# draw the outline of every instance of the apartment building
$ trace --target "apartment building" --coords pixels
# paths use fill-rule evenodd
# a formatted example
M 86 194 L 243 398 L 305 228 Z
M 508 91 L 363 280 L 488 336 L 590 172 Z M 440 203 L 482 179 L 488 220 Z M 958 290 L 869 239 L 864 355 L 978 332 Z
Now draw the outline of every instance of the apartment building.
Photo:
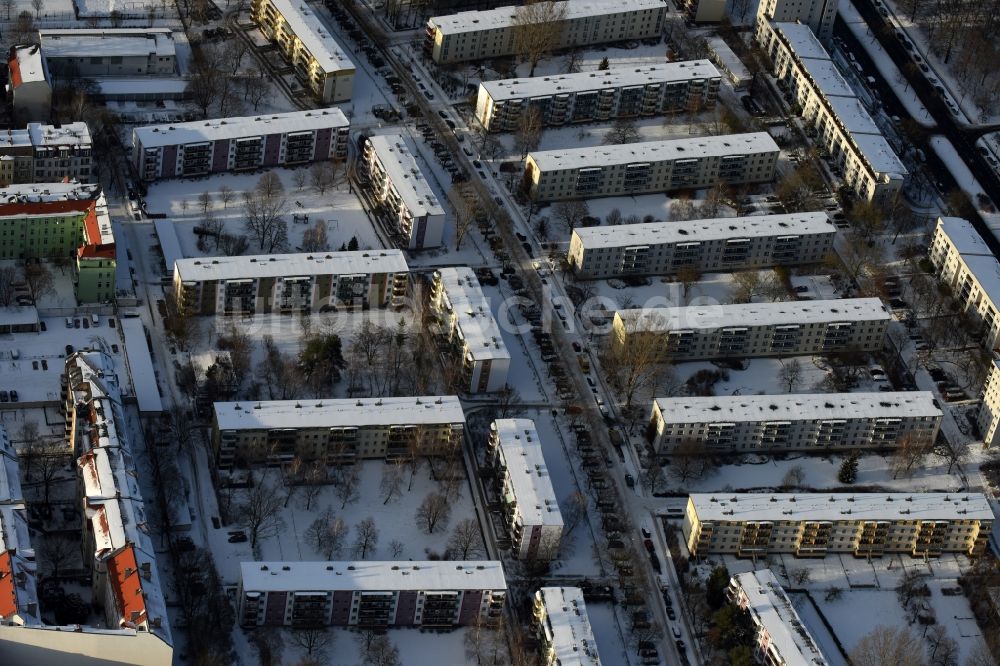
M 616 312 L 611 333 L 613 342 L 617 346 L 631 345 L 655 336 L 672 361 L 704 360 L 721 358 L 778 357 L 844 352 L 875 352 L 882 348 L 891 315 L 878 297 L 844 299 L 631 309 Z
M 31 542 L 20 480 L 20 472 L 17 453 L 4 428 L 0 424 L 0 624 L 19 626 L 36 626 L 41 624 L 37 595 L 35 555 Z
M 995 352 L 982 391 L 981 404 L 977 418 L 977 422 L 980 436 L 987 447 L 992 447 L 998 443 L 998 429 L 1000 429 L 1000 360 Z
M 461 365 L 460 377 L 463 390 L 472 393 L 495 392 L 506 387 L 511 358 L 490 307 L 490 303 L 472 269 L 465 267 L 446 267 L 437 269 L 432 276 L 430 307 L 439 319 L 441 333 L 452 348 L 456 363 Z
M 82 553 L 91 573 L 94 599 L 104 608 L 106 629 L 155 635 L 165 646 L 157 651 L 169 658 L 171 638 L 151 533 L 138 483 L 122 398 L 120 382 L 113 359 L 102 352 L 82 351 L 67 356 L 64 373 L 66 430 L 70 447 L 77 455 L 78 483 L 82 512 Z
M 496 495 L 502 499 L 502 511 L 515 557 L 524 560 L 551 560 L 557 557 L 563 529 L 563 520 L 542 452 L 541 441 L 533 421 L 529 419 L 497 419 L 491 424 L 487 450 L 487 460 L 495 472 Z
M 399 245 L 407 249 L 416 250 L 442 246 L 446 214 L 415 159 L 416 149 L 411 140 L 400 134 L 372 136 L 366 139 L 362 151 L 361 174 L 368 186 L 369 193 L 379 205 L 381 213 L 388 223 Z
M 499 621 L 508 589 L 500 561 L 408 561 L 268 562 L 243 562 L 237 596 L 237 620 L 244 627 L 267 626 L 316 627 L 331 625 L 375 629 L 398 627 L 423 627 L 443 629 Z
M 768 182 L 773 179 L 780 149 L 767 132 L 711 136 L 593 147 L 531 152 L 526 159 L 526 176 L 530 184 L 529 193 L 535 202 L 545 202 L 572 199 L 644 194 L 689 189 L 707 188 L 721 182 L 733 185 Z
M 277 45 L 286 61 L 291 65 L 300 82 L 320 103 L 329 104 L 348 101 L 351 97 L 356 67 L 343 48 L 328 31 L 324 23 L 306 3 L 293 0 L 251 0 L 251 17 L 266 38 Z
M 621 0 L 615 3 L 604 0 L 572 0 L 554 3 L 556 12 L 562 15 L 553 49 L 576 48 L 603 43 L 660 37 L 667 7 L 663 0 Z M 469 11 L 429 18 L 426 28 L 424 50 L 437 64 L 445 64 L 516 55 L 516 19 L 519 8 L 515 6 L 504 6 L 484 11 Z
M 132 130 L 133 161 L 140 178 L 148 182 L 163 178 L 202 176 L 212 173 L 254 170 L 263 167 L 288 166 L 332 159 L 346 161 L 350 121 L 338 107 L 326 109 L 198 121 L 184 123 L 138 127 Z
M 98 186 L 56 182 L 36 185 L 15 185 L 0 189 L 0 259 L 19 260 L 60 256 L 67 259 L 72 267 L 76 299 L 81 303 L 104 303 L 114 300 L 116 265 L 115 241 L 106 201 Z
M 787 91 L 801 110 L 803 120 L 822 148 L 834 160 L 835 170 L 861 199 L 886 204 L 894 200 L 904 185 L 908 172 L 864 106 L 841 75 L 825 49 L 807 25 L 793 23 L 778 23 L 764 20 L 757 25 L 756 41 L 770 57 L 779 86 Z
M 575 228 L 572 232 L 567 259 L 578 279 L 601 279 L 631 275 L 674 275 L 683 267 L 690 266 L 702 272 L 738 271 L 783 266 L 819 263 L 832 251 L 836 228 L 824 212 L 816 212 L 683 221 L 661 222 Z
M 540 663 L 544 666 L 600 666 L 601 662 L 582 591 L 576 587 L 542 587 L 535 592 L 532 610 L 532 628 L 539 647 Z
M 683 10 L 688 20 L 697 23 L 720 23 L 726 14 L 726 4 L 725 0 L 682 0 L 679 4 L 679 8 Z
M 665 64 L 621 66 L 611 69 L 545 76 L 487 81 L 480 84 L 475 116 L 484 129 L 493 132 L 509 132 L 518 129 L 523 111 L 532 107 L 537 109 L 545 126 L 659 115 L 663 113 L 688 111 L 693 108 L 712 108 L 716 102 L 721 75 L 708 60 L 692 60 Z
M 47 122 L 51 113 L 52 92 L 51 77 L 38 44 L 21 44 L 10 47 L 8 58 L 9 79 L 8 84 L 8 96 L 12 109 L 12 118 L 15 125 L 22 125 L 29 122 Z
M 949 287 L 952 295 L 965 311 L 980 322 L 982 333 L 981 344 L 988 349 L 997 349 L 1000 336 L 1000 321 L 996 318 L 1000 304 L 1000 263 L 971 223 L 961 218 L 951 217 L 939 217 L 929 247 L 929 258 L 935 267 L 939 280 Z
M 727 594 L 731 601 L 749 612 L 755 631 L 755 642 L 754 651 L 757 663 L 785 666 L 828 666 L 829 662 L 820 649 L 819 645 L 799 616 L 790 599 L 781 586 L 771 569 L 764 569 L 736 575 L 731 578 Z
M 713 453 L 726 453 L 786 451 L 824 452 L 855 449 L 863 450 L 892 448 L 902 439 L 907 437 L 933 443 L 940 427 L 942 413 L 931 393 L 924 391 L 898 392 L 752 395 L 658 398 L 654 402 L 646 437 L 658 453 L 670 453 L 682 443 L 697 442 Z
M 25 129 L 0 130 L 0 188 L 13 184 L 56 183 L 66 180 L 88 183 L 91 177 L 92 159 L 92 143 L 87 124 L 82 121 L 60 125 L 47 125 L 39 123 L 29 123 Z
M 215 402 L 213 408 L 212 442 L 218 467 L 266 465 L 273 466 L 290 463 L 297 458 L 307 461 L 322 460 L 332 465 L 374 458 L 393 460 L 407 459 L 415 455 L 447 455 L 460 450 L 465 422 L 464 412 L 457 396 L 424 396 L 381 398 L 231 402 Z
M 708 37 L 706 41 L 709 51 L 709 58 L 731 82 L 736 91 L 748 89 L 754 77 L 740 58 L 726 42 L 722 37 Z
M 776 22 L 801 23 L 806 27 L 820 40 L 825 43 L 829 43 L 832 38 L 833 25 L 836 17 L 837 9 L 837 0 L 762 0 L 758 6 L 757 15 L 757 28 L 770 21 Z
M 977 557 L 985 552 L 993 521 L 993 512 L 986 496 L 975 493 L 828 493 L 802 494 L 773 493 L 751 494 L 706 494 L 690 494 L 682 529 L 691 555 L 731 554 L 741 557 L 765 557 L 771 554 L 790 554 L 800 557 L 819 557 L 840 553 L 869 558 L 896 553 L 928 558 L 951 552 Z
M 202 315 L 248 315 L 274 313 L 286 314 L 336 311 L 342 309 L 367 309 L 373 307 L 402 306 L 409 292 L 408 266 L 401 250 L 374 250 L 178 259 L 174 263 L 174 288 L 178 298 L 192 313 Z
M 48 68 L 54 77 L 74 79 L 80 77 L 109 77 L 174 76 L 177 72 L 175 44 L 171 28 L 99 28 L 45 29 L 39 30 L 39 39 Z

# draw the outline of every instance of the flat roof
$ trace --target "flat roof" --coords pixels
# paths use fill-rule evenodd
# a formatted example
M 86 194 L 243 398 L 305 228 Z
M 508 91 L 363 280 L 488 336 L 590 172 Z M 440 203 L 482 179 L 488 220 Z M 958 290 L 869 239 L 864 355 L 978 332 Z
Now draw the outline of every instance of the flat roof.
M 169 28 L 126 28 L 122 29 L 47 29 L 39 30 L 39 37 L 45 58 L 87 58 L 97 56 L 107 56 L 128 57 L 137 56 L 176 57 L 176 50 L 172 32 Z
M 457 319 L 457 326 L 474 360 L 510 359 L 510 354 L 507 349 L 498 325 L 494 317 L 489 303 L 473 270 L 465 266 L 439 268 L 436 272 L 440 277 L 448 303 Z
M 707 38 L 707 42 L 710 49 L 721 64 L 724 67 L 735 77 L 741 80 L 750 79 L 752 75 L 746 65 L 725 41 L 722 37 L 713 36 Z
M 498 434 L 499 447 L 507 467 L 507 471 L 519 512 L 525 525 L 540 525 L 563 526 L 563 520 L 541 448 L 541 441 L 532 419 L 496 419 L 490 427 Z
M 0 188 L 0 205 L 19 203 L 40 203 L 56 201 L 89 201 L 98 198 L 101 193 L 101 186 L 97 184 L 82 184 L 74 181 L 66 183 L 58 182 L 38 184 L 13 184 Z
M 87 146 L 91 145 L 91 139 L 88 126 L 83 122 L 75 122 L 62 124 L 58 126 L 39 123 L 30 123 L 23 129 L 12 129 L 0 130 L 0 148 L 30 147 Z
M 611 69 L 545 76 L 493 80 L 480 83 L 480 94 L 484 91 L 496 102 L 504 100 L 577 93 L 592 90 L 645 85 L 658 83 L 681 82 L 711 78 L 721 78 L 721 74 L 710 61 L 702 59 L 651 65 L 620 65 Z
M 366 275 L 388 273 L 405 273 L 409 270 L 403 252 L 397 249 L 263 255 L 229 256 L 175 259 L 175 271 L 183 281 L 228 280 L 274 277 L 284 278 L 321 275 Z
M 555 663 L 561 666 L 599 666 L 601 662 L 582 591 L 579 587 L 541 587 L 535 595 L 543 602 L 546 616 L 544 630 L 555 653 Z
M 14 46 L 13 55 L 9 62 L 12 88 L 16 88 L 23 83 L 38 82 L 45 82 L 48 77 L 48 72 L 43 59 L 40 46 L 36 44 Z
M 150 351 L 146 337 L 145 327 L 141 318 L 120 317 L 119 322 L 124 341 L 124 348 L 128 370 L 135 396 L 140 412 L 157 413 L 164 410 Z
M 703 306 L 690 306 L 630 309 L 617 311 L 616 315 L 633 327 L 627 332 L 656 331 L 713 330 L 719 328 L 748 327 L 778 325 L 800 325 L 862 321 L 888 321 L 892 318 L 880 298 L 847 298 L 822 300 L 755 303 L 719 304 Z
M 800 61 L 815 84 L 826 98 L 837 97 L 854 97 L 855 93 L 832 61 L 810 58 Z
M 184 254 L 177 234 L 175 225 L 173 220 L 167 219 L 154 219 L 153 222 L 155 232 L 163 255 L 167 275 L 173 275 L 175 263 L 179 260 L 184 258 Z
M 982 493 L 825 493 L 805 494 L 783 493 L 705 493 L 691 494 L 689 499 L 694 505 L 700 521 L 785 521 L 808 520 L 830 521 L 847 520 L 993 520 L 994 515 L 987 498 Z
M 429 22 L 443 33 L 450 34 L 500 29 L 512 26 L 517 6 L 503 6 L 491 10 L 481 11 L 468 11 L 447 15 L 432 17 Z M 553 3 L 566 6 L 566 19 L 571 20 L 597 16 L 653 9 L 667 9 L 664 0 L 617 0 L 613 3 L 606 0 L 573 0 Z
M 835 96 L 827 99 L 836 117 L 844 127 L 854 134 L 872 134 L 881 136 L 881 131 L 859 99 L 855 97 Z
M 291 562 L 271 561 L 267 562 L 241 562 L 242 588 L 244 592 L 325 591 L 390 591 L 405 590 L 420 591 L 507 590 L 502 563 L 498 561 L 337 561 Z
M 724 156 L 778 152 L 779 148 L 767 131 L 752 133 L 697 137 L 604 146 L 536 151 L 529 154 L 541 171 L 557 171 L 591 166 L 597 167 L 621 165 L 645 162 L 654 162 Z
M 464 412 L 457 396 L 420 396 L 416 397 L 392 397 L 378 398 L 219 402 L 212 404 L 219 430 L 251 430 L 421 425 L 426 424 L 465 424 Z
M 349 120 L 338 107 L 330 107 L 323 109 L 195 121 L 183 123 L 145 126 L 133 128 L 133 146 L 137 139 L 143 148 L 148 148 L 241 138 L 329 128 L 349 127 Z
M 829 54 L 810 27 L 805 24 L 794 22 L 768 22 L 782 35 L 795 54 L 801 58 L 830 59 Z
M 851 137 L 872 170 L 877 173 L 895 175 L 902 177 L 908 173 L 906 168 L 882 134 L 852 134 Z
M 665 424 L 796 421 L 859 419 L 885 419 L 915 417 L 941 417 L 942 413 L 930 391 L 901 391 L 897 392 L 879 392 L 753 395 L 655 398 Z
M 92 77 L 91 79 L 97 85 L 100 95 L 107 97 L 133 97 L 140 94 L 148 94 L 181 95 L 185 93 L 188 80 L 171 76 L 147 76 L 143 78 L 117 77 Z
M 644 223 L 575 228 L 572 233 L 579 237 L 584 248 L 609 247 L 632 247 L 638 245 L 654 245 L 689 242 L 700 242 L 745 237 L 792 236 L 835 233 L 836 229 L 825 212 L 807 212 L 803 213 L 705 219 L 699 220 Z
M 268 0 L 281 15 L 296 36 L 313 57 L 324 72 L 330 73 L 345 70 L 356 70 L 355 64 L 347 55 L 345 50 L 326 29 L 324 24 L 314 12 L 303 2 L 292 0 Z
M 23 502 L 23 494 L 20 482 L 20 473 L 18 461 L 15 455 L 0 454 L 0 505 L 11 504 L 18 504 Z
M 946 235 L 959 254 L 963 256 L 970 255 L 994 256 L 991 250 L 982 237 L 969 221 L 963 218 L 942 216 L 938 218 L 937 225 Z
M 5 326 L 18 326 L 27 324 L 38 325 L 40 321 L 36 307 L 33 305 L 24 306 L 12 305 L 10 306 L 0 306 L 0 325 Z
M 824 666 L 829 663 L 819 648 L 814 639 L 799 617 L 791 601 L 770 569 L 764 569 L 735 575 L 733 578 L 745 594 L 748 605 L 768 635 L 770 643 L 781 657 L 782 663 L 786 666 Z
M 415 217 L 445 215 L 444 210 L 415 160 L 416 149 L 410 140 L 400 134 L 371 136 L 368 140 L 393 186 L 406 206 L 411 215 Z

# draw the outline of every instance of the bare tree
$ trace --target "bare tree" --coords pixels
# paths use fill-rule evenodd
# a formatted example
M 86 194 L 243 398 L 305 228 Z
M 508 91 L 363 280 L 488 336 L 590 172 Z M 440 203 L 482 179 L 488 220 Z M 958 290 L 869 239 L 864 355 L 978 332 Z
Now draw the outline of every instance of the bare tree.
M 309 170 L 310 184 L 319 194 L 323 194 L 332 187 L 335 181 L 335 174 L 333 164 L 328 161 L 321 161 L 313 163 Z
M 266 538 L 277 535 L 284 526 L 284 521 L 281 516 L 283 501 L 282 497 L 270 483 L 263 479 L 258 483 L 247 489 L 245 501 L 239 506 L 238 511 L 243 527 L 249 532 L 251 547 L 256 547 L 259 539 Z
M 293 183 L 298 191 L 303 190 L 309 178 L 309 172 L 301 168 L 293 170 L 292 177 Z
M 287 224 L 282 217 L 287 205 L 287 200 L 284 195 L 284 188 L 279 177 L 273 172 L 268 172 L 262 176 L 253 190 L 243 193 L 243 202 L 245 218 L 244 226 L 248 234 L 255 239 L 263 252 L 272 253 L 282 248 L 287 241 Z
M 417 509 L 415 515 L 417 525 L 427 533 L 432 535 L 437 527 L 445 527 L 450 516 L 451 507 L 450 503 L 445 495 L 437 492 L 432 492 L 427 494 Z
M 361 479 L 359 471 L 356 464 L 350 464 L 338 468 L 335 477 L 335 483 L 334 490 L 336 495 L 342 502 L 341 510 L 346 508 L 347 504 L 355 502 L 360 498 L 360 487 Z
M 615 121 L 611 129 L 605 136 L 602 142 L 605 145 L 626 144 L 640 141 L 640 136 L 634 120 L 630 119 L 622 118 Z
M 325 220 L 318 219 L 311 228 L 304 230 L 301 248 L 303 252 L 324 252 L 330 250 L 329 245 L 327 231 L 327 225 Z
M 566 14 L 566 3 L 559 3 L 548 0 L 535 0 L 515 9 L 513 21 L 514 43 L 514 52 L 523 60 L 531 64 L 529 76 L 533 77 L 538 62 L 558 45 L 563 27 L 562 23 Z
M 16 290 L 13 283 L 18 282 L 19 272 L 16 266 L 7 265 L 5 266 L 0 266 L 0 306 L 5 307 L 12 305 L 16 299 Z
M 387 634 L 382 633 L 375 635 L 369 640 L 361 638 L 363 660 L 366 665 L 375 666 L 401 666 L 400 653 L 398 647 L 395 646 Z
M 474 188 L 468 183 L 456 183 L 448 193 L 449 200 L 455 210 L 456 238 L 456 250 L 459 250 L 464 239 L 472 225 L 481 217 L 485 219 L 485 211 Z
M 228 208 L 228 204 L 233 200 L 234 194 L 232 188 L 227 185 L 223 185 L 219 187 L 219 197 L 223 204 L 224 208 Z
M 375 551 L 379 538 L 379 532 L 375 524 L 374 518 L 369 517 L 359 522 L 355 527 L 355 538 L 353 550 L 355 556 L 362 560 L 367 558 L 368 554 Z
M 919 467 L 922 462 L 933 449 L 933 442 L 927 432 L 911 430 L 904 433 L 897 439 L 893 455 L 893 461 L 894 479 L 898 478 L 901 473 L 909 476 L 914 468 Z
M 78 545 L 71 540 L 54 534 L 47 534 L 38 547 L 39 561 L 44 564 L 43 570 L 47 578 L 57 579 L 70 568 L 79 568 L 82 564 L 80 551 Z
M 310 525 L 305 534 L 306 541 L 328 561 L 341 553 L 348 530 L 346 523 L 340 518 L 335 516 L 332 507 L 327 507 Z
M 581 71 L 582 54 L 580 50 L 573 48 L 565 56 L 563 60 L 563 72 L 568 74 L 577 73 Z
M 589 208 L 585 200 L 569 200 L 567 201 L 560 201 L 553 205 L 552 210 L 552 216 L 566 226 L 568 231 L 572 232 L 589 214 Z
M 393 558 L 398 559 L 402 558 L 403 554 L 405 550 L 405 546 L 402 542 L 397 539 L 392 539 L 389 544 L 389 548 Z
M 448 552 L 451 559 L 463 560 L 478 559 L 483 554 L 482 540 L 476 519 L 469 518 L 460 521 L 454 526 L 447 545 Z
M 36 19 L 40 19 L 40 16 L 45 4 L 44 0 L 31 0 L 31 5 L 35 11 L 35 15 Z
M 587 514 L 588 504 L 587 498 L 581 491 L 577 490 L 570 493 L 564 500 L 562 504 L 561 510 L 563 521 L 563 534 L 568 535 L 584 520 Z
M 256 112 L 263 101 L 268 97 L 271 92 L 271 88 L 269 80 L 258 68 L 252 68 L 243 79 L 244 99 L 248 101 Z
M 681 283 L 683 291 L 682 294 L 685 303 L 687 303 L 691 287 L 701 279 L 700 271 L 693 265 L 686 265 L 679 268 L 676 275 L 677 281 Z
M 202 216 L 207 215 L 209 209 L 212 205 L 212 200 L 211 193 L 207 191 L 204 191 L 199 194 L 197 199 L 198 205 L 202 212 Z
M 731 300 L 735 303 L 749 303 L 756 297 L 763 293 L 763 280 L 759 271 L 752 270 L 734 273 L 731 277 Z
M 795 585 L 800 587 L 810 581 L 812 576 L 811 571 L 809 568 L 802 567 L 789 570 L 788 573 L 789 580 Z
M 683 440 L 670 452 L 672 457 L 670 467 L 671 475 L 680 482 L 684 483 L 691 479 L 702 477 L 707 470 L 710 462 L 708 450 L 702 440 L 692 438 Z
M 296 645 L 304 650 L 308 656 L 324 657 L 330 645 L 332 644 L 334 636 L 331 630 L 321 626 L 313 627 L 297 628 L 290 632 L 291 641 Z
M 790 488 L 797 488 L 801 486 L 804 480 L 805 474 L 801 465 L 795 465 L 789 469 L 783 477 L 781 484 L 783 487 Z
M 8 21 L 12 20 L 12 11 L 17 4 L 16 0 L 2 0 L 2 5 L 5 10 L 5 19 Z
M 630 410 L 637 395 L 641 391 L 654 386 L 665 371 L 664 365 L 670 359 L 663 335 L 658 330 L 661 319 L 660 315 L 623 316 L 621 328 L 613 332 L 604 351 L 603 366 L 612 385 L 623 394 L 626 400 L 625 408 Z
M 34 261 L 25 261 L 22 265 L 22 275 L 29 289 L 32 299 L 36 301 L 45 296 L 55 294 L 54 281 L 51 273 L 46 265 L 40 262 Z
M 778 380 L 783 384 L 787 386 L 789 393 L 793 392 L 795 388 L 801 384 L 802 380 L 802 365 L 798 359 L 793 359 L 786 363 L 782 362 L 781 366 L 778 372 Z
M 921 651 L 922 642 L 906 627 L 894 627 L 879 625 L 856 644 L 850 655 L 850 661 L 855 666 L 899 666 L 904 664 L 908 666 L 926 666 L 927 662 Z
M 522 111 L 518 120 L 518 125 L 514 135 L 514 146 L 524 160 L 528 154 L 538 148 L 544 129 L 544 119 L 539 108 L 533 105 L 529 105 Z
M 399 465 L 391 464 L 384 464 L 382 470 L 382 474 L 380 484 L 380 492 L 383 498 L 383 505 L 387 504 L 395 498 L 401 495 L 403 482 L 403 473 L 402 469 Z

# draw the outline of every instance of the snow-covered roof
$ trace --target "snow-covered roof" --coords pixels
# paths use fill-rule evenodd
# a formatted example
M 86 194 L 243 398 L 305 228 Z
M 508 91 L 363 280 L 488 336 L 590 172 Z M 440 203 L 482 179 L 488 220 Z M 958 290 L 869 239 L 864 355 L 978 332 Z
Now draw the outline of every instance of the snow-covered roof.
M 10 203 L 42 203 L 56 201 L 88 201 L 100 196 L 101 188 L 96 184 L 83 184 L 73 181 L 65 183 L 61 182 L 30 184 L 10 184 L 0 189 L 0 205 Z M 2 132 L 0 132 L 0 141 L 2 141 Z
M 714 55 L 717 61 L 738 80 L 749 80 L 752 76 L 749 70 L 739 57 L 721 37 L 708 37 L 707 42 L 710 50 Z
M 601 666 L 596 642 L 588 615 L 582 589 L 575 587 L 542 587 L 536 593 L 536 599 L 540 600 L 545 609 L 545 619 L 543 627 L 547 640 L 554 651 L 555 663 L 561 666 Z
M 705 493 L 691 494 L 689 500 L 694 505 L 699 521 L 777 521 L 810 520 L 827 521 L 850 520 L 993 520 L 994 515 L 987 498 L 980 493 L 819 493 L 809 494 L 775 493 L 738 494 L 730 493 Z
M 891 321 L 891 316 L 879 298 L 850 298 L 840 299 L 754 303 L 719 304 L 715 305 L 628 309 L 615 312 L 627 326 L 627 332 L 655 331 L 710 330 L 718 328 L 795 325 L 864 321 Z
M 937 223 L 938 228 L 943 232 L 959 254 L 963 256 L 972 255 L 993 256 L 992 252 L 979 233 L 969 221 L 959 217 L 939 217 Z
M 665 424 L 796 421 L 859 419 L 887 419 L 925 417 L 939 418 L 943 415 L 930 391 L 902 391 L 898 392 L 878 392 L 709 396 L 657 398 L 655 401 Z
M 492 313 L 489 303 L 473 270 L 465 266 L 439 268 L 436 272 L 443 287 L 447 305 L 454 314 L 461 337 L 465 340 L 469 352 L 475 361 L 510 359 L 510 354 L 506 347 L 498 325 Z
M 858 147 L 864 159 L 873 171 L 879 174 L 885 174 L 894 175 L 901 178 L 907 174 L 907 170 L 882 134 L 852 134 L 851 138 Z
M 980 287 L 995 307 L 1000 306 L 1000 262 L 994 256 L 971 255 L 962 255 L 962 259 L 969 271 L 975 278 Z
M 42 54 L 40 46 L 36 44 L 18 45 L 12 48 L 12 54 L 9 63 L 12 85 L 15 89 L 24 83 L 43 82 L 48 81 L 48 72 Z
M 854 93 L 836 66 L 832 61 L 812 58 L 799 61 L 804 65 L 809 76 L 825 97 L 853 97 Z
M 126 57 L 140 56 L 175 57 L 176 51 L 171 28 L 127 28 L 109 29 L 105 28 L 53 29 L 39 29 L 39 38 L 46 58 L 84 58 L 105 56 Z
M 467 11 L 448 15 L 431 17 L 429 23 L 446 35 L 458 33 L 502 29 L 513 25 L 517 6 L 503 6 L 491 10 L 481 11 Z M 566 8 L 566 21 L 604 15 L 652 9 L 666 9 L 664 0 L 574 0 L 553 3 Z
M 368 140 L 388 178 L 409 212 L 415 218 L 426 216 L 444 215 L 445 212 L 417 163 L 414 156 L 416 150 L 411 141 L 400 134 L 371 136 Z
M 881 131 L 858 98 L 852 96 L 848 97 L 842 96 L 831 96 L 827 99 L 838 121 L 848 130 L 854 134 L 872 134 L 881 136 Z
M 563 520 L 542 451 L 540 439 L 534 423 L 531 419 L 496 419 L 490 428 L 496 433 L 501 455 L 504 461 L 518 511 L 524 525 L 542 525 L 563 526 Z
M 167 273 L 172 276 L 176 261 L 184 258 L 183 250 L 179 240 L 174 221 L 170 219 L 154 219 L 153 223 L 156 236 L 161 248 Z
M 722 77 L 715 66 L 709 60 L 692 60 L 670 63 L 649 65 L 645 64 L 618 66 L 611 69 L 545 76 L 494 80 L 481 83 L 480 87 L 496 102 L 505 100 L 576 93 L 587 91 L 662 83 L 682 82 Z
M 0 506 L 0 617 L 4 624 L 36 625 L 40 623 L 38 609 L 35 573 L 35 553 L 30 541 L 30 534 L 24 505 Z
M 101 447 L 86 452 L 76 461 L 84 484 L 84 495 L 88 500 L 109 499 L 119 496 L 129 499 L 142 500 L 135 467 L 130 452 L 123 448 Z
M 806 58 L 829 59 L 828 53 L 811 28 L 805 24 L 793 22 L 771 22 L 771 24 L 779 34 L 783 36 L 786 42 L 799 58 Z
M 332 73 L 344 70 L 355 70 L 355 65 L 338 42 L 326 29 L 323 23 L 303 0 L 268 0 L 280 14 L 291 30 L 317 62 L 324 73 Z
M 4 427 L 0 424 L 0 504 L 20 503 L 23 499 L 23 495 L 20 483 L 20 471 L 16 452 L 13 444 L 10 440 Z
M 58 126 L 39 123 L 29 123 L 25 129 L 14 129 L 0 130 L 0 149 L 34 146 L 38 147 L 77 146 L 91 146 L 91 139 L 88 126 L 83 122 L 74 122 Z
M 94 77 L 90 79 L 96 84 L 101 96 L 111 98 L 133 96 L 139 94 L 150 94 L 179 95 L 184 93 L 188 83 L 186 79 L 169 76 L 156 76 L 148 75 L 143 78 L 113 77 Z
M 779 148 L 771 136 L 766 132 L 697 137 L 592 147 L 549 150 L 532 152 L 530 156 L 541 171 L 556 171 L 589 167 L 622 165 L 645 162 L 658 162 L 685 159 L 694 159 L 767 153 L 777 153 Z
M 505 591 L 507 586 L 501 561 L 337 561 L 291 562 L 272 561 L 268 562 L 241 562 L 242 588 L 244 592 L 324 591 L 447 591 L 484 590 Z
M 403 252 L 397 249 L 373 250 L 234 256 L 180 259 L 175 261 L 175 270 L 182 281 L 228 280 L 251 279 L 268 277 L 283 278 L 323 275 L 363 275 L 401 273 L 409 272 Z
M 178 145 L 304 131 L 314 131 L 319 129 L 348 127 L 350 121 L 338 107 L 323 109 L 195 121 L 183 123 L 138 127 L 133 130 L 133 146 L 138 142 L 145 149 L 173 145 Z
M 28 324 L 36 325 L 40 322 L 37 310 L 34 305 L 22 306 L 13 305 L 11 306 L 0 306 L 0 326 L 18 326 Z
M 579 237 L 584 248 L 611 247 L 632 247 L 638 245 L 653 245 L 717 240 L 747 237 L 797 236 L 835 233 L 836 229 L 824 211 L 801 213 L 680 221 L 628 224 L 610 226 L 578 227 L 573 230 L 573 234 Z
M 215 402 L 213 406 L 219 430 L 241 430 L 358 427 L 436 424 L 464 424 L 466 420 L 458 396 L 421 396 L 417 397 L 392 397 L 378 398 L 224 402 Z
M 770 569 L 763 569 L 733 576 L 733 580 L 743 592 L 749 609 L 768 636 L 770 648 L 779 653 L 781 662 L 785 666 L 825 666 L 828 662 L 810 633 L 799 617 L 791 601 Z
M 31 545 L 30 534 L 24 504 L 0 505 L 0 552 L 16 550 L 20 556 L 30 560 L 34 558 L 34 551 Z
M 125 317 L 119 319 L 121 332 L 125 342 L 124 349 L 127 364 L 139 410 L 146 413 L 157 413 L 163 411 L 163 405 L 158 386 L 158 380 L 153 365 L 149 347 L 146 341 L 146 331 L 141 318 Z

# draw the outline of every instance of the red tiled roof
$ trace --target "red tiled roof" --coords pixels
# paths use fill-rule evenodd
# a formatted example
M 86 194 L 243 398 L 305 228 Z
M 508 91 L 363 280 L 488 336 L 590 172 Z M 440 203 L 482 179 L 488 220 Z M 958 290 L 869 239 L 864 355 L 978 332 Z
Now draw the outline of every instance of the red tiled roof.
M 0 618 L 8 618 L 16 614 L 18 610 L 16 586 L 12 558 L 10 552 L 0 553 Z
M 115 244 L 106 244 L 104 245 L 83 245 L 78 250 L 78 257 L 85 259 L 115 259 L 116 255 Z
M 31 214 L 38 215 L 88 211 L 95 208 L 96 204 L 93 200 L 85 199 L 70 199 L 66 200 L 0 203 L 0 216 L 10 216 L 22 214 Z
M 19 64 L 16 56 L 9 58 L 8 62 L 12 87 L 15 88 L 22 84 L 22 77 L 20 71 Z
M 123 626 L 136 626 L 146 623 L 147 616 L 142 587 L 142 579 L 139 571 L 133 545 L 129 545 L 107 560 L 107 565 L 109 577 L 108 581 L 112 588 Z

